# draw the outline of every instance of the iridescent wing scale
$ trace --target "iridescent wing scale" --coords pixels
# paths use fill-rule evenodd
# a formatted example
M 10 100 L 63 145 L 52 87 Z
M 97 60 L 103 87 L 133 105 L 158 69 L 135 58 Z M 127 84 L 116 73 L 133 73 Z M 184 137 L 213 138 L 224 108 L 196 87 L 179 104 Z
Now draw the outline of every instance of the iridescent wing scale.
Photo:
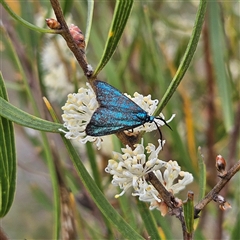
M 95 86 L 97 95 L 97 100 L 99 104 L 99 108 L 93 114 L 91 119 L 86 128 L 87 135 L 94 136 L 100 136 L 112 134 L 118 132 L 125 130 L 132 129 L 141 125 L 147 122 L 154 122 L 154 117 L 148 115 L 146 111 L 145 111 L 134 102 L 118 90 L 112 86 L 102 81 L 97 80 L 94 82 Z

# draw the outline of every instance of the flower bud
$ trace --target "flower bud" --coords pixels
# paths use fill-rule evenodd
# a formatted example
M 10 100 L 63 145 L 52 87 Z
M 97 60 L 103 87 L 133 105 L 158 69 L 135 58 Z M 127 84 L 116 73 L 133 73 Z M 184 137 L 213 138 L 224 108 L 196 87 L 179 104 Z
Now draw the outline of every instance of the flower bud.
M 61 24 L 56 20 L 52 18 L 47 19 L 45 20 L 49 28 L 56 30 L 57 30 L 61 29 Z
M 221 176 L 227 175 L 225 174 L 227 173 L 225 169 L 226 167 L 226 162 L 224 158 L 220 155 L 219 154 L 216 158 L 216 165 L 215 165 L 217 170 L 218 170 L 219 173 L 220 171 Z

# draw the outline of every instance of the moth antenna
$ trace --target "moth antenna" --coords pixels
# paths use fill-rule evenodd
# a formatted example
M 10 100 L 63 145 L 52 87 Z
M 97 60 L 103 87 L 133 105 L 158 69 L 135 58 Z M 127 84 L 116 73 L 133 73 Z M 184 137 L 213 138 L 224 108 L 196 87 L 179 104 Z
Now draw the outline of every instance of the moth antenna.
M 157 123 L 154 121 L 155 124 L 157 128 L 160 135 L 161 143 L 161 148 L 162 146 L 162 141 L 163 137 L 162 139 L 162 133 Z M 164 122 L 164 124 L 170 128 L 172 131 L 172 129 L 168 123 L 162 118 L 160 117 L 155 117 L 155 118 L 160 120 Z
M 154 121 L 155 124 L 158 130 L 160 137 L 161 143 L 161 147 L 163 147 L 162 142 L 163 138 L 162 137 L 162 133 L 157 123 Z
M 165 121 L 166 120 L 160 117 L 155 117 L 155 118 L 160 120 L 163 121 L 166 126 L 172 130 L 172 129 L 169 124 Z

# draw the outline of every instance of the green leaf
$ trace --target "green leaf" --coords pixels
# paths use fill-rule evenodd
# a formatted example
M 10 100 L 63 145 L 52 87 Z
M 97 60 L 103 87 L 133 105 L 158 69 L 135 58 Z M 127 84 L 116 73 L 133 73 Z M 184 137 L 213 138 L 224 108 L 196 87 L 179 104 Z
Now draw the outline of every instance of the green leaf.
M 5 118 L 20 125 L 30 128 L 42 131 L 58 133 L 60 132 L 59 129 L 64 129 L 63 125 L 58 123 L 55 123 L 48 121 L 42 119 L 29 114 L 23 111 L 12 105 L 8 102 L 2 98 L 0 96 L 0 107 L 1 105 L 0 111 L 0 115 Z
M 13 202 L 15 192 L 16 184 L 16 157 L 15 142 L 14 131 L 12 122 L 6 119 L 7 118 L 0 117 L 0 174 L 0 217 L 4 217 L 10 209 Z M 7 100 L 8 100 L 6 90 L 3 81 L 1 73 L 0 76 L 0 96 Z
M 73 2 L 75 1 L 71 0 L 66 0 L 65 2 L 64 0 L 63 9 L 63 13 L 65 17 L 66 15 L 66 14 L 70 12 L 73 5 Z
M 89 42 L 91 27 L 92 29 L 93 9 L 94 11 L 94 1 L 90 0 L 86 1 L 88 2 L 87 20 L 86 28 L 85 39 L 85 46 L 87 49 L 88 42 Z
M 93 176 L 94 179 L 100 190 L 102 191 L 102 182 L 101 177 L 99 173 L 98 167 L 96 159 L 96 153 L 95 153 L 91 143 L 87 142 L 86 145 L 87 155 L 89 159 L 90 164 Z
M 118 201 L 121 212 L 121 214 L 123 217 L 123 218 L 127 219 L 128 224 L 136 231 L 140 233 L 139 231 L 138 220 L 138 216 L 136 213 L 135 200 L 133 203 L 129 201 L 129 197 L 127 194 L 123 194 L 122 196 L 117 199 Z
M 147 230 L 148 234 L 151 238 L 152 239 L 161 239 L 161 238 L 158 232 L 157 226 L 155 220 L 152 215 L 146 203 L 141 201 L 138 201 L 138 205 L 139 211 L 143 220 L 145 226 Z
M 201 149 L 199 146 L 198 151 L 199 152 L 198 159 L 198 182 L 199 190 L 198 197 L 198 201 L 202 200 L 204 198 L 206 190 L 206 165 L 204 161 L 204 157 L 202 153 L 201 154 Z M 199 218 L 197 218 L 195 222 L 195 224 L 194 228 L 197 229 L 199 222 Z M 201 233 L 198 229 L 198 233 L 196 234 L 200 235 Z M 195 212 L 195 214 L 198 214 L 198 212 Z
M 24 25 L 30 29 L 31 29 L 38 32 L 45 33 L 56 33 L 56 30 L 46 29 L 38 27 L 33 24 L 30 23 L 19 16 L 13 12 L 9 6 L 8 6 L 4 0 L 0 0 L 0 2 L 7 12 L 17 21 Z
M 194 204 L 193 202 L 194 198 L 193 200 L 194 195 L 192 191 L 191 193 L 189 190 L 188 194 L 188 198 L 183 204 L 184 215 L 187 231 L 188 233 L 192 233 L 194 229 Z
M 225 127 L 227 132 L 231 131 L 233 124 L 233 107 L 231 99 L 231 91 L 232 93 L 230 78 L 227 73 L 226 64 L 226 57 L 227 47 L 225 41 L 224 31 L 223 28 L 222 15 L 221 15 L 219 3 L 215 1 L 209 1 L 209 19 L 210 25 L 209 23 L 210 40 L 214 67 L 216 76 L 216 80 L 221 101 L 222 111 L 224 122 Z
M 198 157 L 200 158 L 198 160 L 199 174 L 199 178 L 198 182 L 199 188 L 199 194 L 198 198 L 199 202 L 205 195 L 206 187 L 206 166 L 204 162 L 203 155 L 202 155 Z
M 191 36 L 186 50 L 181 62 L 173 79 L 164 95 L 159 104 L 157 109 L 154 114 L 156 115 L 160 113 L 175 92 L 177 88 L 184 76 L 190 64 L 196 50 L 197 46 L 199 40 L 206 11 L 207 1 L 205 0 L 201 0 L 197 13 L 195 23 L 193 29 L 192 35 Z
M 111 222 L 122 235 L 125 239 L 144 239 L 139 234 L 132 229 L 116 211 L 112 206 L 106 199 L 105 197 L 91 177 L 85 168 L 76 151 L 69 140 L 62 136 L 62 138 L 69 153 L 72 161 L 80 178 L 86 189 L 87 189 L 93 200 L 98 207 L 101 212 L 102 212 L 109 222 Z
M 108 37 L 103 54 L 99 63 L 93 75 L 93 76 L 97 76 L 98 74 L 104 67 L 112 56 L 116 49 L 119 41 L 122 35 L 124 29 L 126 25 L 128 19 L 130 15 L 133 3 L 133 0 L 118 0 L 115 7 L 113 19 L 109 32 Z

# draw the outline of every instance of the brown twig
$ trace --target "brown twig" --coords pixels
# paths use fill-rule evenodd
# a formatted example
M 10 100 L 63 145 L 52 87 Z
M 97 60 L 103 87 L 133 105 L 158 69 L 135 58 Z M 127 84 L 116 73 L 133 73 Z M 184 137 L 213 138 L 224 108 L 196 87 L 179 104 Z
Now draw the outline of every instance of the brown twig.
M 180 221 L 182 226 L 183 234 L 183 238 L 186 239 L 192 239 L 192 235 L 187 232 L 182 207 L 177 206 L 178 202 L 170 192 L 168 192 L 158 179 L 153 172 L 151 172 L 146 176 L 146 180 L 150 181 L 153 186 L 154 186 L 161 196 L 161 197 L 166 204 L 169 208 L 171 214 L 176 216 Z M 195 206 L 195 213 L 194 217 L 197 218 L 200 216 L 198 215 L 201 211 L 210 201 L 214 200 L 216 196 L 221 190 L 229 181 L 240 169 L 240 159 L 232 168 L 227 171 L 226 175 L 221 177 L 221 179 L 209 193 Z
M 182 228 L 183 238 L 185 240 L 191 240 L 192 238 L 192 233 L 188 233 L 186 227 L 185 219 L 184 217 L 183 210 L 180 203 L 180 206 L 179 203 L 175 198 L 171 192 L 167 191 L 167 190 L 162 184 L 153 172 L 151 172 L 146 176 L 146 180 L 151 182 L 151 183 L 155 188 L 158 192 L 163 200 L 166 204 L 170 210 L 170 214 L 175 216 L 180 220 Z
M 71 34 L 64 18 L 62 10 L 58 0 L 50 0 L 52 7 L 56 16 L 58 22 L 60 23 L 62 31 L 59 32 L 65 40 L 68 46 L 73 53 L 82 69 L 83 69 L 84 74 L 86 75 L 89 80 L 93 71 L 90 69 L 90 65 L 87 63 L 84 52 L 78 47 Z
M 199 214 L 204 207 L 211 201 L 214 199 L 215 195 L 219 193 L 221 190 L 229 181 L 240 169 L 240 160 L 230 169 L 229 169 L 225 176 L 220 179 L 220 180 L 208 194 L 195 206 L 195 216 L 193 217 L 198 218 L 199 216 Z
M 151 183 L 159 193 L 161 196 L 161 197 L 167 205 L 169 208 L 174 209 L 176 206 L 176 202 L 174 196 L 169 192 L 167 190 L 162 184 L 153 172 L 149 172 L 146 178 L 146 180 L 151 182 Z

